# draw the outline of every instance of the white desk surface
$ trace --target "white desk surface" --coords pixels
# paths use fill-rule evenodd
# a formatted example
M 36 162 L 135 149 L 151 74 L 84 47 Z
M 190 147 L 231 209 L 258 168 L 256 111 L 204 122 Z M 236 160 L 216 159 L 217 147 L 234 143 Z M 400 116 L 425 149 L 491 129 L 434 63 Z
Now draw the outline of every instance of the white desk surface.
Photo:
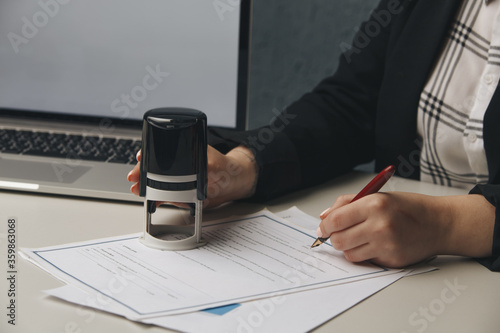
M 143 209 L 141 205 L 116 202 L 88 200 L 7 192 L 0 192 L 0 266 L 5 273 L 0 280 L 0 332 L 94 332 L 169 332 L 162 328 L 136 323 L 120 317 L 96 311 L 92 316 L 82 308 L 45 295 L 42 291 L 62 286 L 61 282 L 18 256 L 16 327 L 7 324 L 7 253 L 7 219 L 13 217 L 17 219 L 17 247 L 34 248 L 139 232 L 143 226 Z M 315 332 L 496 332 L 500 332 L 500 273 L 491 272 L 473 260 L 459 257 L 439 257 L 433 263 L 440 270 L 406 278 L 400 280 L 316 329 Z M 310 190 L 298 192 L 268 203 L 267 208 L 272 211 L 284 210 L 294 205 L 309 214 L 317 216 L 326 208 L 330 206 L 339 194 L 358 192 L 374 175 L 361 173 L 353 173 Z M 382 190 L 386 191 L 393 190 L 409 191 L 434 195 L 463 194 L 463 191 L 393 177 Z M 215 218 L 234 214 L 255 212 L 265 206 L 239 202 L 205 214 L 206 218 Z M 163 208 L 157 214 L 171 214 L 172 208 Z M 449 286 L 455 284 L 463 288 L 450 293 Z

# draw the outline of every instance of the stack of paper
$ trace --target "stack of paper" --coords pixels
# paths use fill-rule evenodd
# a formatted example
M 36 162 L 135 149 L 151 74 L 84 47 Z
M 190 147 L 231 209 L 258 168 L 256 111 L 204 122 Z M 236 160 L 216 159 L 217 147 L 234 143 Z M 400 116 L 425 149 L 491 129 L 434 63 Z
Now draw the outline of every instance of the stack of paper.
M 296 209 L 282 213 L 285 219 L 266 211 L 251 215 L 214 221 L 203 226 L 203 237 L 209 244 L 196 249 L 185 251 L 162 251 L 149 248 L 138 241 L 138 234 L 39 249 L 23 249 L 26 258 L 68 284 L 64 287 L 48 292 L 52 295 L 79 304 L 120 315 L 133 320 L 187 332 L 263 332 L 274 331 L 301 332 L 314 328 L 400 278 L 408 272 L 388 269 L 369 263 L 356 264 L 350 263 L 328 243 L 314 249 L 309 249 L 316 236 L 312 230 L 319 224 Z M 296 223 L 307 224 L 305 228 Z

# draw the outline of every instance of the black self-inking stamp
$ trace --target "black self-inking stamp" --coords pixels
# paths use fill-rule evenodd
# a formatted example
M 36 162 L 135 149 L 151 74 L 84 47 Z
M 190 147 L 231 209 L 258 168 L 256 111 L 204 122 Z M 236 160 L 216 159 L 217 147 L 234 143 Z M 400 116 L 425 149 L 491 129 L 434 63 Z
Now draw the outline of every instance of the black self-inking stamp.
M 140 240 L 146 245 L 155 248 L 166 250 L 182 250 L 191 249 L 205 244 L 201 237 L 202 208 L 203 202 L 207 195 L 207 136 L 206 132 L 207 120 L 205 113 L 196 110 L 181 108 L 160 108 L 146 112 L 143 119 L 142 148 L 140 167 L 140 196 L 144 197 L 145 219 L 144 233 Z M 156 224 L 152 224 L 152 215 L 156 210 L 157 202 L 165 202 L 186 203 L 190 208 L 190 213 L 194 218 L 194 226 Z M 167 237 L 170 235 L 185 235 L 180 239 L 176 237 Z

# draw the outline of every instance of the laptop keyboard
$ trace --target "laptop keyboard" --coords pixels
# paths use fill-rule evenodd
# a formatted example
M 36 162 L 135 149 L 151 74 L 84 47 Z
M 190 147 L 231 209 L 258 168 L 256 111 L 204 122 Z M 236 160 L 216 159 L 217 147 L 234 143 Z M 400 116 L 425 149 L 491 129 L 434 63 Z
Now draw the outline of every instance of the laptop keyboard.
M 92 161 L 97 161 L 127 164 L 136 164 L 136 152 L 141 149 L 141 140 L 119 139 L 95 136 L 72 135 L 68 134 L 4 129 L 0 129 L 0 152 L 5 153 L 49 157 L 68 158 L 73 160 L 78 159 Z

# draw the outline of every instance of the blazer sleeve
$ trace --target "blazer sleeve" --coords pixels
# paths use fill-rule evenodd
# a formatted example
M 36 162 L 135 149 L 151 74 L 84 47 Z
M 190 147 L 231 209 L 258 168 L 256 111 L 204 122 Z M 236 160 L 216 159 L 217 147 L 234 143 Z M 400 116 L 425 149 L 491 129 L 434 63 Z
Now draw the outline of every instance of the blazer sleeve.
M 487 184 L 483 185 L 476 185 L 470 192 L 470 194 L 478 194 L 482 195 L 496 208 L 495 213 L 495 223 L 493 237 L 492 255 L 487 258 L 478 258 L 477 261 L 489 269 L 495 271 L 500 271 L 500 211 L 499 207 L 500 201 L 500 185 L 496 184 Z
M 224 152 L 239 144 L 245 145 L 252 150 L 259 166 L 259 176 L 254 199 L 267 200 L 294 190 L 318 184 L 352 170 L 353 166 L 373 160 L 375 156 L 375 123 L 379 90 L 384 75 L 386 54 L 392 27 L 403 7 L 394 7 L 394 1 L 381 1 L 366 22 L 362 24 L 350 47 L 341 45 L 345 50 L 339 61 L 339 65 L 335 74 L 319 83 L 311 92 L 306 94 L 273 118 L 269 125 L 248 132 L 236 132 L 213 128 L 209 130 L 209 143 L 219 150 Z M 383 21 L 390 14 L 390 20 Z

